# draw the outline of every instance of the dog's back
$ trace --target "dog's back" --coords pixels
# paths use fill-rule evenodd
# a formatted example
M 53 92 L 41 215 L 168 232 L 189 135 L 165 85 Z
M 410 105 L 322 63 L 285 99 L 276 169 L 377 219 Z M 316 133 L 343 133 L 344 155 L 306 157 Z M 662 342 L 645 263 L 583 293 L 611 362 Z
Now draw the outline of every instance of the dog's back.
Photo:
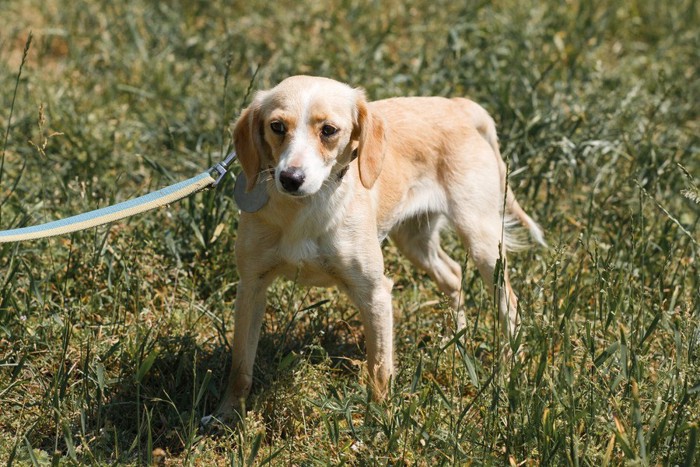
M 384 119 L 388 144 L 384 168 L 379 178 L 380 190 L 382 185 L 390 187 L 380 198 L 379 221 L 380 228 L 386 229 L 391 220 L 383 217 L 383 213 L 399 210 L 408 211 L 401 205 L 401 199 L 407 195 L 395 187 L 408 187 L 408 192 L 419 190 L 421 184 L 425 185 L 427 180 L 448 180 L 459 175 L 458 167 L 467 172 L 477 171 L 485 175 L 494 174 L 493 169 L 497 169 L 497 176 L 488 181 L 499 185 L 506 202 L 506 224 L 510 225 L 513 218 L 527 228 L 534 239 L 540 244 L 545 245 L 544 237 L 541 229 L 520 206 L 506 181 L 507 169 L 500 153 L 494 120 L 482 106 L 466 98 L 420 97 L 399 97 L 371 102 L 369 106 L 371 110 Z M 444 205 L 439 196 L 431 196 L 422 211 L 439 210 Z M 517 249 L 521 244 L 513 240 L 507 246 Z M 488 143 L 488 148 L 484 147 L 483 142 Z M 470 150 L 464 150 L 465 146 L 470 146 Z M 413 206 L 413 210 L 422 210 Z

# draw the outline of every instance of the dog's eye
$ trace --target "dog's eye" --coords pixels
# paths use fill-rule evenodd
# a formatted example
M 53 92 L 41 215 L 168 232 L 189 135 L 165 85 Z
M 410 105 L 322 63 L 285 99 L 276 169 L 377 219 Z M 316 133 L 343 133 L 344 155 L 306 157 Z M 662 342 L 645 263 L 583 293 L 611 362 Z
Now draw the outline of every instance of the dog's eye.
M 285 124 L 280 121 L 274 121 L 270 123 L 270 127 L 273 132 L 279 135 L 284 135 L 286 132 Z
M 339 130 L 331 125 L 326 124 L 322 126 L 321 132 L 323 136 L 328 137 L 332 136 L 338 132 Z

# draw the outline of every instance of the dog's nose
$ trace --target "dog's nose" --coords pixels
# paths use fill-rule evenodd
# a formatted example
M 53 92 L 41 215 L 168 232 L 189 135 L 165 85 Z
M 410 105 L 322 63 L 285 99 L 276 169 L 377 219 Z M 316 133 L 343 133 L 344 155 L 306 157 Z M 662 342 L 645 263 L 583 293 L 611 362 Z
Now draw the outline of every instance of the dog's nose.
M 301 169 L 296 167 L 290 167 L 280 173 L 279 179 L 282 186 L 286 191 L 291 193 L 296 192 L 303 183 L 305 179 L 305 175 Z

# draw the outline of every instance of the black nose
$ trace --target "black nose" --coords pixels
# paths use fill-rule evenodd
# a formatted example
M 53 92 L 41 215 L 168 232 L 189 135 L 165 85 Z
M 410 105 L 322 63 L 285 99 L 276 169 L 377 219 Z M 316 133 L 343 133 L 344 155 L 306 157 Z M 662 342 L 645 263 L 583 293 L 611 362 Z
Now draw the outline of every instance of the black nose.
M 305 177 L 303 172 L 300 168 L 292 167 L 281 172 L 279 177 L 280 183 L 286 191 L 291 193 L 296 192 L 303 183 L 305 179 Z

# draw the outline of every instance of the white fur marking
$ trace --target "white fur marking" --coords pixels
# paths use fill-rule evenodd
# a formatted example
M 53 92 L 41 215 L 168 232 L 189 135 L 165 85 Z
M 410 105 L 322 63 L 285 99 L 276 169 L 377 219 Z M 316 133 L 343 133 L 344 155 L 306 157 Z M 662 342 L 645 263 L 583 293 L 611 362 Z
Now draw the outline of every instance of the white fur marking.
M 303 184 L 299 187 L 298 194 L 303 196 L 315 193 L 321 188 L 324 182 L 330 174 L 333 164 L 326 164 L 316 148 L 315 142 L 310 139 L 310 109 L 312 100 L 315 95 L 315 88 L 311 87 L 300 96 L 301 104 L 301 114 L 289 146 L 281 156 L 275 171 L 276 184 L 279 191 L 285 193 L 279 180 L 280 173 L 294 166 L 302 170 L 305 178 Z

